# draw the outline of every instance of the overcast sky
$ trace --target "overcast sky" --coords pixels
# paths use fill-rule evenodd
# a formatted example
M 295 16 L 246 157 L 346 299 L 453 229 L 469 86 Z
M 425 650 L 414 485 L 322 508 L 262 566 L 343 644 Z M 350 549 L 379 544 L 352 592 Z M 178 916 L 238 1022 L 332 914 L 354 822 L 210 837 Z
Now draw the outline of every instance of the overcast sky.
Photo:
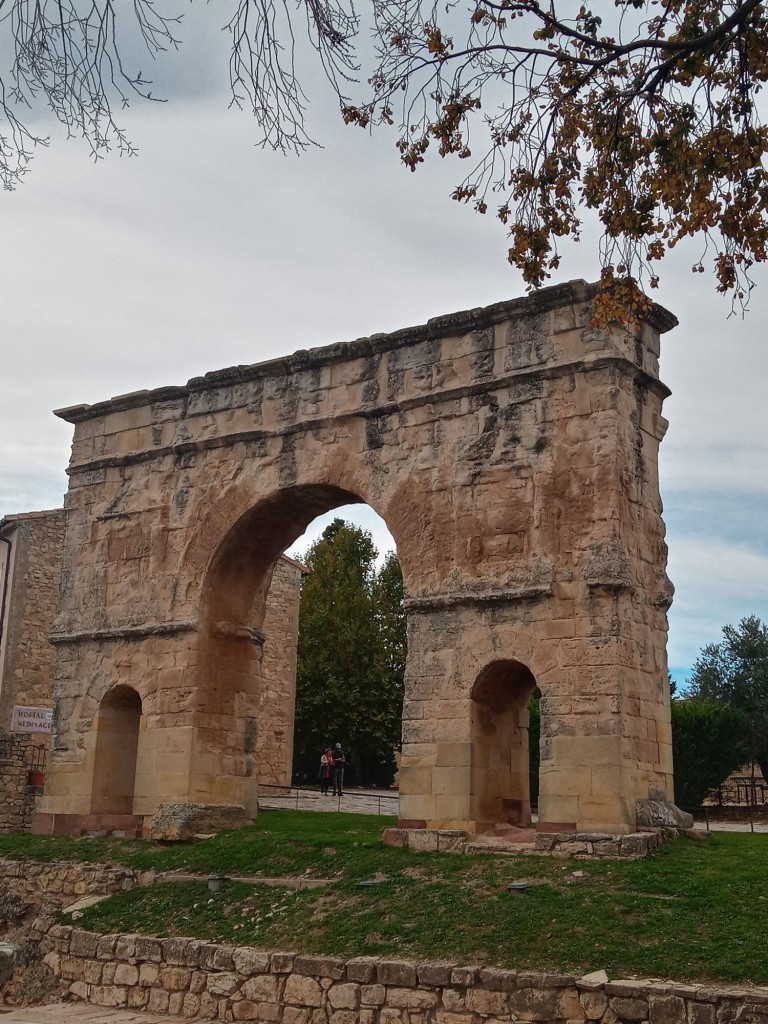
M 121 118 L 141 154 L 92 163 L 84 145 L 55 131 L 50 148 L 38 152 L 26 182 L 13 193 L 2 193 L 0 303 L 0 515 L 61 505 L 72 427 L 52 416 L 52 409 L 186 380 L 210 370 L 425 322 L 429 317 L 519 296 L 526 289 L 505 261 L 506 243 L 501 225 L 449 200 L 459 169 L 436 161 L 412 175 L 398 163 L 394 131 L 373 137 L 342 125 L 321 100 L 311 112 L 310 127 L 324 147 L 290 158 L 258 149 L 248 116 L 226 108 L 226 61 L 216 62 L 209 36 L 189 28 L 180 58 L 169 61 L 162 82 L 172 101 L 162 105 L 136 104 Z M 667 260 L 658 299 L 678 316 L 681 326 L 663 338 L 662 378 L 674 391 L 664 408 L 671 425 L 661 455 L 662 491 L 676 600 L 670 615 L 669 656 L 674 676 L 684 678 L 702 645 L 719 639 L 721 626 L 754 612 L 768 621 L 768 440 L 768 267 L 757 271 L 759 285 L 746 318 L 729 317 L 729 304 L 715 295 L 712 277 L 690 273 L 697 249 Z M 568 251 L 558 280 L 598 277 L 595 246 L 588 241 Z M 384 528 L 365 517 L 382 549 L 388 542 Z

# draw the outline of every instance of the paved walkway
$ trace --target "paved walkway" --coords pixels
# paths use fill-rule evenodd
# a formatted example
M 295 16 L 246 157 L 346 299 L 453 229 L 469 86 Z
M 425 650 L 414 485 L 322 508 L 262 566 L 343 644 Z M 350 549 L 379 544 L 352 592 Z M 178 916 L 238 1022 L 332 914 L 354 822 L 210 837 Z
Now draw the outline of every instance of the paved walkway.
M 259 809 L 293 809 L 305 811 L 331 811 L 396 816 L 398 809 L 398 792 L 389 790 L 347 790 L 342 797 L 324 796 L 317 790 L 292 788 L 284 793 L 259 795 Z
M 293 809 L 305 811 L 332 811 L 397 816 L 398 808 L 398 792 L 391 790 L 365 790 L 359 789 L 346 791 L 343 797 L 322 796 L 317 789 L 292 788 L 280 794 L 272 794 L 259 797 L 259 807 L 263 809 Z M 749 820 L 729 821 L 709 821 L 710 831 L 751 832 Z M 768 821 L 754 821 L 754 833 L 768 833 Z M 707 830 L 706 822 L 700 821 L 693 826 L 698 830 Z
M 193 1019 L 166 1015 L 160 1016 L 133 1010 L 109 1008 L 80 1003 L 57 1003 L 44 1006 L 21 1008 L 12 1008 L 0 1007 L 0 1023 L 5 1024 L 197 1024 Z
M 713 831 L 736 832 L 744 833 L 752 831 L 749 821 L 709 821 L 709 829 Z M 754 821 L 754 833 L 768 833 L 768 822 L 764 821 Z M 694 829 L 704 831 L 708 828 L 705 822 L 697 821 L 694 825 Z

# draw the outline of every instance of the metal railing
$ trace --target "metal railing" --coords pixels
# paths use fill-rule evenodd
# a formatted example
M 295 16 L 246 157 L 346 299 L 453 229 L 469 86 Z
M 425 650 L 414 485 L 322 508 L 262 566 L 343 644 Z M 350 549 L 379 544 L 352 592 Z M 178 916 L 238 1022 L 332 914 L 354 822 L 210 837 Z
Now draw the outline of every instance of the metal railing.
M 363 813 L 391 816 L 397 815 L 398 792 L 380 792 L 368 790 L 345 790 L 343 796 L 322 795 L 318 789 L 270 786 L 262 789 L 259 795 L 259 809 L 290 809 L 310 811 L 329 811 Z

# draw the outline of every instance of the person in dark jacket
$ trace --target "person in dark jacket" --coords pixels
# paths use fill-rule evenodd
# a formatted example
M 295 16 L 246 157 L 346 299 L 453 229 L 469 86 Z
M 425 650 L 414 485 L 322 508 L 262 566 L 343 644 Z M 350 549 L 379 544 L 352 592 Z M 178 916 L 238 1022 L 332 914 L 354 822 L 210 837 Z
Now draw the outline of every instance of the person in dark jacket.
M 343 779 L 346 760 L 345 755 L 340 743 L 336 743 L 333 753 L 333 758 L 332 777 L 333 795 L 343 796 Z

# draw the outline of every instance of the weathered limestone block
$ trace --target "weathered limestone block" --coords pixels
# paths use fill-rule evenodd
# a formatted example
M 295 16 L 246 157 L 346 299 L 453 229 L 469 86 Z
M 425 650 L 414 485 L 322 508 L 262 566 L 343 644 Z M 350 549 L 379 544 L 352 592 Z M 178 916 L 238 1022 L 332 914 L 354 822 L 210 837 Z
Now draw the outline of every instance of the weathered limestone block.
M 233 962 L 235 970 L 239 973 L 246 976 L 250 976 L 257 973 L 265 972 L 269 969 L 270 955 L 271 954 L 246 947 L 239 947 L 233 951 Z
M 273 975 L 259 975 L 248 979 L 241 986 L 241 990 L 244 997 L 254 1002 L 277 1002 L 280 994 L 280 978 Z M 284 996 L 285 1002 L 291 1002 L 288 992 Z M 310 1005 L 320 1005 L 319 1001 Z M 315 985 L 319 991 L 319 986 Z
M 393 987 L 387 989 L 385 1002 L 385 1006 L 415 1010 L 421 1010 L 432 1009 L 438 1005 L 439 1000 L 436 992 L 411 988 L 401 988 Z
M 563 988 L 525 988 L 509 994 L 509 1007 L 515 1013 L 529 1020 L 561 1018 L 567 1019 L 580 1017 L 582 1013 L 578 993 L 575 989 Z
M 649 1024 L 676 1024 L 686 1018 L 686 1007 L 685 1002 L 681 997 L 664 995 L 666 996 L 650 996 L 649 1001 Z
M 114 984 L 122 986 L 133 986 L 138 984 L 139 980 L 139 971 L 136 966 L 129 964 L 122 963 L 117 965 L 114 978 Z M 96 964 L 95 966 L 101 967 L 102 965 Z
M 242 828 L 249 820 L 243 807 L 235 805 L 212 805 L 180 803 L 176 804 L 161 804 L 145 826 L 145 833 L 149 839 L 169 841 L 190 841 L 198 834 L 207 834 L 232 829 Z
M 111 985 L 113 984 L 118 964 L 114 961 L 105 961 L 102 970 L 102 985 Z
M 383 985 L 375 984 L 363 984 L 360 990 L 360 1001 L 363 1006 L 381 1006 L 385 1003 L 386 990 Z
M 198 1016 L 200 1009 L 200 998 L 197 994 L 190 992 L 184 994 L 181 1011 L 182 1015 L 193 1018 Z
M 184 965 L 186 951 L 189 940 L 181 938 L 169 938 L 159 940 L 162 957 L 166 964 L 179 965 Z M 210 946 L 212 953 L 218 950 L 218 946 Z M 214 965 L 212 961 L 209 966 L 213 969 Z
M 451 972 L 451 984 L 455 986 L 468 986 L 476 984 L 479 976 L 480 968 L 469 966 L 464 967 L 456 967 Z
M 282 1013 L 282 1006 L 272 1003 L 261 1003 L 258 1009 L 258 1019 L 262 1021 L 280 1021 Z M 220 1019 L 226 1012 L 226 1003 L 223 1007 L 220 1001 L 219 1008 L 219 1013 Z M 313 1011 L 318 1014 L 322 1011 Z
M 127 990 L 123 987 L 111 985 L 91 986 L 87 995 L 88 1001 L 97 1005 L 108 1007 L 122 1007 L 127 1005 Z
M 296 973 L 304 974 L 322 978 L 330 978 L 336 980 L 344 979 L 346 965 L 342 959 L 335 957 L 320 957 L 296 956 L 293 968 Z
M 361 997 L 360 985 L 353 983 L 347 983 L 345 984 L 335 984 L 328 991 L 328 1001 L 330 1006 L 333 1010 L 344 1009 L 355 1010 L 359 1008 Z M 391 1000 L 392 995 L 395 990 L 390 990 L 387 1001 L 389 1005 L 398 1005 Z
M 270 961 L 270 969 L 275 974 L 286 974 L 292 972 L 296 954 L 292 952 L 276 952 L 271 954 Z
M 661 828 L 666 827 L 680 829 L 693 829 L 693 817 L 690 813 L 683 811 L 670 801 L 658 799 L 637 800 L 635 821 L 638 828 Z
M 313 1007 L 321 1007 L 323 999 L 323 991 L 319 983 L 312 978 L 299 975 L 290 975 L 286 980 L 283 998 L 285 1003 Z M 244 994 L 248 995 L 250 990 L 245 987 L 250 984 L 247 981 L 243 987 Z M 274 977 L 262 980 L 278 981 Z M 273 1002 L 277 997 L 277 989 L 275 988 L 275 996 Z
M 207 992 L 202 992 L 199 997 L 199 1008 L 197 1012 L 200 1018 L 204 1020 L 215 1019 L 218 1014 L 218 1008 L 219 1004 L 217 999 Z M 163 1008 L 155 1012 L 164 1012 Z M 151 1009 L 151 1004 L 148 1008 Z
M 510 993 L 493 991 L 478 988 L 468 989 L 466 996 L 466 1009 L 483 1015 L 504 1016 L 510 1013 Z M 528 1010 L 530 1001 L 526 995 L 521 994 L 513 1008 L 522 1015 Z
M 95 958 L 98 950 L 99 935 L 81 930 L 76 929 L 71 932 L 69 946 L 69 950 L 73 956 L 79 956 L 91 958 Z
M 138 984 L 143 987 L 152 987 L 157 986 L 160 982 L 160 969 L 157 964 L 145 962 L 141 964 L 139 972 L 139 979 Z
M 437 1010 L 435 1017 L 437 1024 L 475 1024 L 477 1019 L 475 1015 L 470 1013 L 452 1012 L 445 1010 Z
M 190 983 L 192 973 L 189 968 L 174 965 L 161 969 L 160 974 L 160 983 L 167 991 L 179 991 L 187 989 Z M 209 981 L 209 988 L 215 978 L 221 977 L 221 975 L 214 975 Z
M 119 936 L 115 944 L 115 958 L 119 960 L 130 960 L 135 957 L 136 947 L 136 936 Z
M 248 1000 L 241 1000 L 234 1003 L 232 1009 L 234 1020 L 239 1021 L 244 1021 L 257 1020 L 261 1019 L 259 1015 L 259 1005 Z
M 375 980 L 378 961 L 376 957 L 358 957 L 347 961 L 346 970 L 348 980 L 369 984 Z
M 442 1000 L 444 1009 L 453 1013 L 461 1013 L 466 1010 L 466 993 L 461 990 L 448 988 L 444 988 L 442 992 Z
M 127 1006 L 132 1008 L 141 1009 L 146 1006 L 149 998 L 149 992 L 145 989 L 136 987 L 128 988 L 127 1001 Z M 170 1012 L 180 1012 L 178 1010 Z
M 715 1024 L 717 1017 L 716 1007 L 710 1003 L 698 1002 L 691 1002 L 688 1006 L 688 1018 L 689 1024 Z
M 70 996 L 75 999 L 87 1000 L 92 988 L 85 981 L 76 981 L 71 984 L 67 990 Z
M 169 993 L 160 988 L 153 988 L 149 990 L 149 997 L 147 1003 L 147 1009 L 149 1013 L 163 1014 L 168 1012 L 170 997 Z
M 283 1024 L 309 1024 L 310 1016 L 309 1010 L 301 1008 L 286 1006 L 283 1012 Z
M 417 966 L 418 983 L 425 986 L 442 986 L 449 985 L 451 980 L 452 965 L 434 962 L 432 963 L 424 963 Z
M 610 1007 L 616 1015 L 619 1020 L 632 1021 L 642 1021 L 648 1019 L 649 1011 L 648 1001 L 644 999 L 634 998 L 613 998 L 610 1002 Z
M 137 936 L 135 943 L 135 954 L 138 959 L 144 961 L 160 962 L 162 955 L 162 950 L 160 941 L 156 939 Z
M 359 1016 L 357 1011 L 339 1009 L 334 1011 L 329 1014 L 329 1024 L 359 1024 Z
M 479 971 L 479 983 L 490 991 L 514 991 L 517 987 L 518 972 L 514 971 L 509 971 L 493 968 L 484 968 Z
M 398 986 L 411 987 L 417 984 L 417 975 L 416 964 L 408 961 L 395 961 L 385 960 L 378 962 L 376 970 L 376 979 L 379 984 L 390 986 Z
M 234 974 L 226 972 L 222 972 L 216 974 L 210 975 L 208 981 L 208 990 L 212 995 L 225 996 L 230 995 L 238 989 L 239 985 L 239 978 Z M 162 979 L 165 987 L 183 988 L 187 988 L 191 975 L 186 980 L 184 984 L 171 986 L 166 983 L 165 978 Z
M 593 991 L 582 991 L 579 996 L 579 1000 L 585 1017 L 589 1020 L 599 1020 L 604 1016 L 608 1001 L 605 992 L 601 990 Z

